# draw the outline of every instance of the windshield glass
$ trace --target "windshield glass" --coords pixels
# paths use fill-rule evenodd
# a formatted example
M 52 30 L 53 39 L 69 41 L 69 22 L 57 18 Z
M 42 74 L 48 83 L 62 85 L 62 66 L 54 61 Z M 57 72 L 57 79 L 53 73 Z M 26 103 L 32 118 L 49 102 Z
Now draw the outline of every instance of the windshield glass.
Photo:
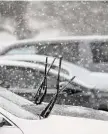
M 6 65 L 8 66 L 3 65 L 5 66 L 0 65 L 0 80 L 5 82 L 5 83 L 0 85 L 5 87 L 6 83 L 8 83 L 10 87 L 10 91 L 12 89 L 17 92 L 17 91 L 22 92 L 24 91 L 27 92 L 31 91 L 31 89 L 35 91 L 36 93 L 36 90 L 41 82 L 41 81 L 44 76 L 44 65 L 40 66 L 40 64 L 37 64 L 37 68 L 35 69 L 31 67 L 32 68 L 23 67 L 20 65 L 16 66 Z M 54 66 L 52 67 L 54 71 L 51 72 L 53 73 L 49 73 L 47 79 L 48 77 L 48 88 L 54 88 L 56 83 L 57 73 L 58 67 L 56 66 Z M 61 70 L 62 75 L 61 79 L 60 80 L 60 81 L 64 81 L 66 78 L 62 76 L 65 76 L 66 76 L 67 71 Z M 40 68 L 42 67 L 43 69 Z

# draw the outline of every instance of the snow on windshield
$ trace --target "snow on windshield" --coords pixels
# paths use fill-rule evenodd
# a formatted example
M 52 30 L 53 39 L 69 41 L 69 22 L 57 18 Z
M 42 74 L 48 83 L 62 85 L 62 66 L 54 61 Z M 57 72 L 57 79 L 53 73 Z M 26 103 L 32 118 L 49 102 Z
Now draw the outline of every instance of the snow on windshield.
M 2 108 L 13 115 L 19 117 L 20 118 L 35 120 L 39 118 L 35 115 L 34 115 L 26 110 L 25 110 L 19 106 L 14 103 L 12 103 L 12 102 L 8 100 L 3 98 L 4 97 L 0 97 L 0 107 Z

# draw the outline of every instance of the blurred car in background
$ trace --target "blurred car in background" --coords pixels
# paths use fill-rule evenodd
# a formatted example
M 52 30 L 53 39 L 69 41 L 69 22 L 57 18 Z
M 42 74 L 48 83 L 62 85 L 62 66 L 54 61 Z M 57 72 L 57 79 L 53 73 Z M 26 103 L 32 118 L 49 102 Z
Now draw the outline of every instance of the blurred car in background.
M 32 39 L 16 41 L 13 43 L 8 43 L 7 46 L 2 46 L 2 48 L 0 48 L 0 55 L 5 55 L 22 54 L 26 55 L 31 54 L 40 54 L 44 55 L 53 56 L 63 55 L 64 59 L 68 61 L 79 65 L 89 69 L 89 70 L 97 72 L 108 72 L 108 63 L 107 65 L 108 59 L 108 36 L 72 36 L 70 37 L 60 37 L 40 39 Z
M 88 71 L 80 67 L 75 66 L 77 65 L 72 65 L 65 61 L 62 61 L 62 65 L 60 77 L 60 87 L 63 88 L 72 77 L 76 74 L 76 78 L 66 88 L 63 92 L 61 92 L 57 101 L 58 104 L 74 105 L 79 106 L 92 107 L 96 109 L 100 106 L 99 105 L 104 103 L 107 104 L 108 98 L 108 88 L 104 88 L 107 84 L 108 75 L 101 77 L 101 73 L 99 78 L 99 74 L 95 77 Z M 35 58 L 35 63 L 28 61 L 22 61 L 24 57 L 23 57 L 21 61 L 18 61 L 18 59 L 15 60 L 15 56 L 14 55 L 14 60 L 4 57 L 0 58 L 0 78 L 1 82 L 0 86 L 7 88 L 12 91 L 22 96 L 27 98 L 32 101 L 34 100 L 34 96 L 37 91 L 38 88 L 41 81 L 44 76 L 45 60 L 45 56 L 37 56 L 37 61 Z M 56 59 L 54 64 L 53 65 L 51 70 L 47 77 L 48 89 L 47 95 L 44 101 L 47 102 L 56 91 L 54 85 L 55 87 L 57 77 L 58 65 L 58 60 Z M 48 64 L 51 64 L 54 58 L 49 57 L 48 60 Z M 84 79 L 87 81 L 88 79 L 88 83 L 85 82 Z M 104 85 L 104 84 L 106 80 L 106 85 Z M 92 84 L 90 82 L 93 80 Z M 26 58 L 28 58 L 27 55 Z M 97 84 L 97 85 L 94 84 L 98 83 Z
M 76 78 L 72 81 L 86 88 L 91 89 L 93 88 L 98 89 L 101 91 L 106 90 L 107 92 L 108 88 L 108 83 L 107 81 L 108 77 L 108 73 L 94 72 L 92 72 L 84 68 L 74 64 L 64 60 L 62 62 L 61 76 L 62 76 L 69 80 L 70 79 L 74 76 L 76 76 Z M 46 55 L 36 55 L 38 54 L 32 55 L 15 55 L 15 53 L 13 57 L 13 55 L 2 56 L 0 57 L 4 60 L 23 61 L 25 61 L 27 63 L 35 63 L 39 65 L 37 66 L 44 66 L 45 62 Z M 56 58 L 56 59 L 52 67 L 53 67 L 53 72 L 56 76 L 57 74 L 57 72 L 56 72 L 58 68 L 58 58 Z M 55 57 L 49 56 L 48 57 L 48 64 L 49 66 L 52 62 L 54 58 Z

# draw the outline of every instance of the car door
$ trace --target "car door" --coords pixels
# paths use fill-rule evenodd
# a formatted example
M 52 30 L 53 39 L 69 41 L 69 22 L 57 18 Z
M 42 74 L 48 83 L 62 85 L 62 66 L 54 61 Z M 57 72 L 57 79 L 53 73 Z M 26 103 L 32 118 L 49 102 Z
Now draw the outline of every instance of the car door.
M 23 134 L 22 130 L 21 130 L 9 120 L 1 114 L 0 115 L 0 134 Z M 2 123 L 3 123 L 3 124 L 2 125 Z

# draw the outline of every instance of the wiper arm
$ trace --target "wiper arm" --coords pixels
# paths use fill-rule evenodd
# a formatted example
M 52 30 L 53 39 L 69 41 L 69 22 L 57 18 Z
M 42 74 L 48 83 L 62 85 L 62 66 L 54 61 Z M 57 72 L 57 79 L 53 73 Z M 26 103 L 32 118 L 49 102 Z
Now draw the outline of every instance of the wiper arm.
M 52 110 L 57 99 L 59 93 L 63 91 L 67 86 L 68 84 L 72 82 L 75 77 L 75 76 L 71 78 L 73 79 L 70 79 L 66 85 L 60 90 L 59 89 L 60 75 L 61 65 L 62 57 L 60 57 L 59 65 L 59 69 L 58 74 L 56 86 L 57 92 L 52 98 L 49 103 L 41 113 L 39 116 L 43 118 L 47 118 L 51 112 L 51 110 Z
M 45 71 L 44 77 L 41 82 L 39 86 L 36 94 L 34 98 L 35 100 L 34 101 L 36 105 L 37 103 L 37 105 L 42 103 L 42 101 L 43 101 L 47 91 L 47 76 L 53 64 L 56 59 L 55 57 L 54 59 L 47 72 L 47 63 L 48 57 L 46 57 Z M 43 95 L 42 93 L 43 90 Z
M 53 97 L 49 103 L 41 113 L 40 116 L 44 118 L 47 118 L 51 112 L 52 109 L 57 99 L 59 92 L 59 85 L 60 77 L 60 73 L 61 67 L 62 57 L 60 57 L 59 67 L 57 81 L 56 86 L 57 92 Z
M 58 78 L 56 88 L 57 86 L 57 92 L 52 98 L 50 101 L 50 102 L 46 107 L 41 113 L 39 116 L 45 118 L 47 118 L 51 112 L 52 109 L 57 99 L 59 93 L 63 91 L 67 86 L 67 85 L 73 81 L 75 77 L 76 76 L 72 77 L 73 78 L 69 80 L 71 81 L 67 81 L 69 82 L 60 90 L 59 89 L 59 81 L 58 83 L 59 79 L 59 76 Z

